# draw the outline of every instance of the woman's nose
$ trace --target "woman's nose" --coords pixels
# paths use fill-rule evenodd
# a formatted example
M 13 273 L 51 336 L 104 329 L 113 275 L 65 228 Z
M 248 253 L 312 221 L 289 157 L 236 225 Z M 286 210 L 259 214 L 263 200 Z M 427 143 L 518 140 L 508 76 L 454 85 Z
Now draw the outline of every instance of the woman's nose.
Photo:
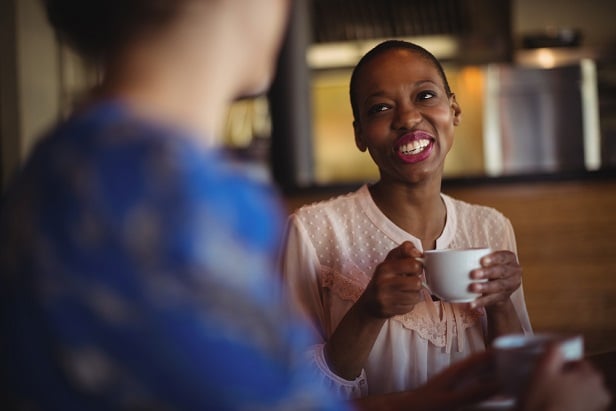
M 421 113 L 413 104 L 408 104 L 397 108 L 396 115 L 392 124 L 392 129 L 411 129 L 415 127 L 422 119 Z

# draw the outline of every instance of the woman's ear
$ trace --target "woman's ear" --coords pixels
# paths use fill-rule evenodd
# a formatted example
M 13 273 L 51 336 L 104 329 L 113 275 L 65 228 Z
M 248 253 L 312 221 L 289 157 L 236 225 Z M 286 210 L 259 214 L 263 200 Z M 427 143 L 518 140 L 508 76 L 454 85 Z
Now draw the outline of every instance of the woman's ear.
M 353 122 L 354 135 L 355 137 L 355 142 L 357 147 L 361 152 L 365 152 L 367 149 L 367 147 L 363 140 L 361 136 L 361 129 L 357 121 L 355 119 Z
M 458 102 L 457 101 L 455 93 L 452 93 L 450 97 L 450 104 L 453 111 L 454 119 L 453 117 L 453 122 L 454 126 L 458 126 L 461 123 L 462 119 L 462 111 L 460 106 Z

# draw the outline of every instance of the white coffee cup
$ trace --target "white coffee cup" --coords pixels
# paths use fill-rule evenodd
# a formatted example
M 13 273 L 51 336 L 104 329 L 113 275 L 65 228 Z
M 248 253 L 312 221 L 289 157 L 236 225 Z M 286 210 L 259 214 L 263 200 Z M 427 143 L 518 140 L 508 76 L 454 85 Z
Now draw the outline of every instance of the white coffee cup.
M 582 335 L 564 335 L 553 333 L 539 333 L 534 335 L 514 334 L 501 336 L 495 339 L 492 344 L 495 354 L 495 362 L 498 375 L 504 386 L 504 394 L 516 398 L 525 390 L 540 357 L 545 353 L 548 346 L 553 343 L 557 343 L 565 361 L 574 361 L 582 359 L 584 354 L 584 341 Z
M 424 270 L 426 281 L 424 285 L 431 293 L 444 301 L 460 303 L 461 302 L 470 302 L 476 299 L 480 294 L 469 291 L 469 287 L 472 283 L 479 282 L 484 282 L 488 280 L 474 280 L 470 278 L 470 271 L 481 267 L 480 260 L 483 257 L 491 253 L 491 248 L 462 248 L 460 249 L 450 249 L 430 250 L 424 251 L 424 258 L 418 258 L 424 265 Z

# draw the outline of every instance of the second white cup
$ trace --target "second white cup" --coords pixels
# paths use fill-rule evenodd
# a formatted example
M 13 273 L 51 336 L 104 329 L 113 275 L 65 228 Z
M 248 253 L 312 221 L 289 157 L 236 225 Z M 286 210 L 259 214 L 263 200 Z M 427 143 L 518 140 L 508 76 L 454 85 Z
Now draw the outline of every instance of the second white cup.
M 580 360 L 584 355 L 584 340 L 582 335 L 563 335 L 552 333 L 541 333 L 533 335 L 513 334 L 501 336 L 493 341 L 492 346 L 495 351 L 495 355 L 497 371 L 504 386 L 504 393 L 516 399 L 527 387 L 538 360 L 545 352 L 549 344 L 556 343 L 565 361 L 573 361 Z

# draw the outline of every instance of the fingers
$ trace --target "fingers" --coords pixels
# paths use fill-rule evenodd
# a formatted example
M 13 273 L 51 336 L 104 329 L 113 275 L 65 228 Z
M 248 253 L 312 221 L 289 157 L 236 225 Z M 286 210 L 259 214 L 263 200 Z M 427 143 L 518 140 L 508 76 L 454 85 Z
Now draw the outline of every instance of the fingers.
M 556 375 L 565 372 L 573 372 L 585 376 L 588 380 L 594 376 L 601 378 L 601 376 L 588 361 L 581 360 L 575 361 L 567 360 L 564 356 L 561 348 L 558 342 L 550 344 L 550 345 L 540 359 L 536 368 L 534 378 L 538 379 L 545 378 L 551 375 Z
M 495 294 L 501 294 L 507 298 L 516 290 L 518 289 L 521 284 L 521 278 L 517 276 L 514 276 L 496 280 L 489 280 L 485 282 L 477 282 L 470 285 L 468 289 L 472 292 L 488 295 Z
M 584 360 L 572 362 L 567 362 L 557 345 L 552 345 L 541 358 L 533 374 L 528 390 L 522 395 L 521 400 L 522 409 L 532 411 L 539 411 L 548 408 L 566 411 L 573 410 L 580 410 L 597 411 L 606 409 L 611 400 L 610 392 L 605 387 L 601 373 L 595 370 L 590 363 Z
M 416 258 L 422 256 L 422 252 L 415 247 L 410 241 L 405 241 L 397 247 L 391 250 L 387 255 L 386 260 L 394 258 L 396 259 L 401 258 Z
M 494 265 L 487 267 L 481 268 L 471 271 L 471 278 L 478 280 L 485 280 L 483 279 L 492 280 L 507 279 L 513 277 L 517 277 L 519 273 L 521 276 L 521 267 L 518 265 Z
M 504 250 L 496 251 L 486 256 L 481 259 L 481 268 L 471 271 L 471 278 L 478 280 L 486 279 L 491 280 L 503 279 L 519 275 L 521 278 L 521 267 L 517 261 L 516 255 L 510 251 Z
M 395 315 L 404 314 L 412 310 L 415 304 L 421 301 L 422 297 L 420 291 L 422 287 L 421 280 L 418 276 L 401 276 L 397 275 L 378 279 L 375 285 L 377 306 L 380 308 L 379 316 L 389 317 Z
M 387 277 L 399 277 L 420 276 L 423 271 L 423 264 L 414 258 L 403 258 L 399 259 L 391 259 L 383 261 L 377 268 L 375 272 L 376 275 Z
M 485 400 L 498 393 L 500 388 L 499 384 L 493 381 L 487 381 L 475 382 L 466 386 L 461 389 L 451 392 L 448 396 L 448 403 L 456 410 L 462 409 L 460 407 L 472 404 L 475 404 L 482 400 Z
M 535 378 L 541 378 L 540 374 L 556 374 L 560 372 L 563 368 L 564 363 L 564 359 L 560 349 L 558 343 L 552 343 L 548 348 L 538 363 L 535 374 Z
M 491 351 L 484 351 L 470 356 L 465 359 L 455 363 L 441 372 L 431 379 L 428 383 L 430 387 L 440 392 L 441 404 L 442 408 L 447 404 L 458 410 L 463 405 L 477 402 L 497 393 L 500 388 L 499 384 L 494 376 L 493 356 Z
M 510 279 L 504 279 L 502 280 L 491 280 L 487 282 L 477 283 L 472 284 L 468 287 L 470 291 L 475 293 L 482 294 L 476 300 L 472 302 L 472 306 L 476 308 L 479 307 L 485 307 L 507 303 L 510 299 L 512 293 L 519 288 L 521 282 Z
M 422 280 L 417 276 L 406 276 L 395 275 L 391 276 L 382 276 L 376 280 L 376 286 L 383 291 L 394 294 L 398 293 L 402 294 L 410 292 L 418 292 L 422 287 Z
M 415 259 L 423 254 L 410 242 L 406 241 L 399 246 L 391 250 L 383 262 L 377 266 L 375 273 L 376 276 L 418 276 L 422 274 L 423 270 L 423 264 Z
M 493 353 L 488 350 L 482 352 L 476 353 L 462 360 L 455 363 L 433 378 L 437 380 L 446 387 L 452 388 L 460 384 L 460 381 L 467 381 L 471 378 L 483 380 L 485 376 L 492 376 L 494 370 L 493 357 Z
M 391 250 L 383 262 L 376 267 L 373 277 L 365 292 L 366 298 L 373 310 L 374 315 L 381 317 L 390 317 L 394 315 L 404 314 L 412 310 L 415 305 L 423 299 L 420 291 L 422 287 L 421 275 L 423 271 L 423 264 L 415 259 L 423 254 L 410 242 L 405 242 Z
M 512 252 L 508 250 L 499 250 L 493 252 L 486 256 L 481 259 L 481 263 L 482 267 L 487 267 L 495 265 L 502 265 L 517 264 L 517 259 L 516 255 Z
M 504 250 L 491 253 L 481 260 L 482 267 L 472 271 L 470 275 L 472 279 L 479 280 L 486 280 L 488 281 L 474 283 L 469 286 L 469 291 L 483 295 L 475 301 L 473 305 L 477 307 L 499 304 L 508 301 L 512 293 L 519 288 L 522 282 L 522 270 L 520 265 L 518 264 L 516 255 L 510 251 Z

